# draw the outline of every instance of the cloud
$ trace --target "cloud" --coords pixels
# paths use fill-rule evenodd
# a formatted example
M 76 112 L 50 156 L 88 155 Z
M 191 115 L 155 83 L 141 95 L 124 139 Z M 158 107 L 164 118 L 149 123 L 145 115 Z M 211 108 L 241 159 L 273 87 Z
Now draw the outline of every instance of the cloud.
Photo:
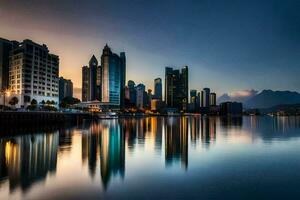
M 257 94 L 259 92 L 253 89 L 248 90 L 246 89 L 247 90 L 243 90 L 235 91 L 230 93 L 226 93 L 222 95 L 218 98 L 218 103 L 224 102 L 227 101 L 233 101 L 244 102 L 246 101 Z

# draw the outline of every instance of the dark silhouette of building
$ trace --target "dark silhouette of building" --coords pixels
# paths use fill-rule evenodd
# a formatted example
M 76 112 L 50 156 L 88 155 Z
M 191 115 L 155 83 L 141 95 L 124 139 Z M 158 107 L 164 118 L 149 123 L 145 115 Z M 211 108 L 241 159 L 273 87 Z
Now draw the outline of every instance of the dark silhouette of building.
M 1 38 L 0 39 L 0 90 L 4 90 L 8 89 L 9 85 L 9 58 L 11 50 L 17 46 L 18 44 L 19 43 L 15 41 L 11 41 Z
M 154 81 L 154 98 L 157 99 L 162 100 L 162 82 L 161 78 L 156 78 Z
M 210 106 L 216 106 L 216 93 L 210 93 Z
M 225 102 L 220 104 L 220 114 L 223 115 L 242 115 L 243 111 L 243 107 L 242 103 L 236 102 Z
M 177 70 L 173 70 L 173 69 L 174 68 L 166 67 L 165 76 L 165 98 L 166 106 L 169 108 L 175 108 L 179 110 L 180 111 L 187 111 L 188 103 L 188 68 L 186 65 L 181 71 Z
M 89 63 L 89 74 L 90 72 L 89 81 L 89 99 L 90 101 L 97 100 L 97 99 L 96 95 L 98 94 L 97 89 L 97 76 L 98 62 L 95 56 L 93 55 L 90 60 Z
M 98 66 L 98 62 L 95 56 L 93 55 L 90 60 L 89 63 L 89 67 L 85 66 L 83 66 L 82 71 L 82 101 L 88 101 L 101 100 L 101 66 Z
M 90 82 L 89 80 L 90 74 L 88 66 L 83 66 L 82 69 L 82 100 L 83 102 L 88 101 L 89 101 L 89 95 L 90 97 L 89 92 L 90 94 L 89 87 L 89 82 Z
M 59 82 L 59 100 L 60 102 L 63 98 L 68 97 L 73 97 L 73 85 L 72 81 L 68 79 L 64 79 L 63 77 L 60 77 Z
M 126 63 L 126 59 L 124 51 L 120 53 L 120 56 L 112 52 L 108 45 L 105 45 L 101 58 L 102 78 L 101 76 L 102 84 L 102 102 L 104 102 L 108 103 L 113 107 L 119 108 L 123 108 L 124 106 L 125 94 L 125 85 Z
M 147 99 L 147 94 L 145 90 L 145 85 L 143 84 L 138 84 L 136 87 L 136 107 L 140 109 L 142 109 L 146 107 Z
M 189 110 L 192 112 L 194 112 L 198 109 L 197 90 L 190 90 L 190 103 Z
M 202 107 L 209 108 L 210 104 L 210 89 L 208 88 L 204 88 L 202 92 Z
M 129 80 L 128 83 L 129 95 L 130 103 L 133 105 L 137 104 L 136 103 L 136 95 L 135 82 L 131 80 Z

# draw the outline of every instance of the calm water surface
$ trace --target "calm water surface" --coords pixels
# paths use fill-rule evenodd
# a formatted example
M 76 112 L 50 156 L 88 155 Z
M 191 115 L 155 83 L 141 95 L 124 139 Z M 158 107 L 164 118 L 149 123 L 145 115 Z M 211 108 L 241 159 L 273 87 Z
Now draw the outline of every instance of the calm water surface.
M 300 198 L 300 117 L 255 117 L 231 118 L 214 118 L 188 117 L 154 118 L 105 120 L 93 123 L 89 122 L 70 128 L 62 128 L 52 131 L 41 131 L 33 134 L 20 130 L 17 136 L 0 136 L 0 199 L 143 199 L 175 199 L 183 198 L 202 199 L 275 199 Z

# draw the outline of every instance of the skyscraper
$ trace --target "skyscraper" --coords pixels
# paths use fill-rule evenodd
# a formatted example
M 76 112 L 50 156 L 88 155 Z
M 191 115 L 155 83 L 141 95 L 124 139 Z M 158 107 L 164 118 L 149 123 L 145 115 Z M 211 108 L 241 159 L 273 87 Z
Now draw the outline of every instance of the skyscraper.
M 2 38 L 0 38 L 0 90 L 4 89 L 4 90 L 8 89 L 9 85 L 9 55 L 12 49 L 18 46 L 18 42 L 14 41 L 10 41 Z
M 197 90 L 190 90 L 190 110 L 192 111 L 196 111 L 197 105 L 197 101 L 198 103 L 197 98 Z
M 63 98 L 68 97 L 73 97 L 73 84 L 71 80 L 65 79 L 62 77 L 60 77 L 59 80 L 59 100 L 60 102 Z
M 96 95 L 98 94 L 97 89 L 97 76 L 98 62 L 95 56 L 93 55 L 90 60 L 89 63 L 89 95 L 89 100 L 94 101 L 92 100 L 96 100 Z
M 38 102 L 45 101 L 54 101 L 57 105 L 59 100 L 58 95 L 59 89 L 58 84 L 59 80 L 58 76 L 59 72 L 59 56 L 52 54 L 50 54 L 48 49 L 45 44 L 41 45 L 34 42 L 30 40 L 24 40 L 19 46 L 13 49 L 10 54 L 9 87 L 12 92 L 19 100 L 18 106 L 22 106 L 34 99 Z
M 145 90 L 145 85 L 141 84 L 138 84 L 136 87 L 136 104 L 137 108 L 143 109 L 145 106 L 147 94 Z
M 203 101 L 202 107 L 208 108 L 210 105 L 210 89 L 208 88 L 204 88 L 202 94 L 202 103 Z
M 105 45 L 101 58 L 102 78 L 102 102 L 105 102 L 110 104 L 111 106 L 116 107 L 123 108 L 124 104 L 125 92 L 125 81 L 126 65 L 126 61 L 125 54 L 123 51 L 119 56 L 111 51 L 111 49 L 107 46 L 109 45 Z
M 88 66 L 83 66 L 82 69 L 82 101 L 84 102 L 89 101 L 89 95 L 90 91 L 89 87 L 90 89 L 89 83 L 90 81 L 89 80 L 90 74 Z
M 162 82 L 161 78 L 156 78 L 154 81 L 154 98 L 161 100 L 162 100 Z
M 135 82 L 131 80 L 129 80 L 127 84 L 128 88 L 129 96 L 129 103 L 132 105 L 136 105 L 136 93 Z
M 185 111 L 187 110 L 188 102 L 188 68 L 186 65 L 183 69 L 182 67 L 181 73 L 179 70 L 174 70 L 172 69 L 174 68 L 166 67 L 165 76 L 165 100 L 167 107 L 172 108 L 176 108 L 181 111 Z
M 216 93 L 210 93 L 210 106 L 215 106 L 216 104 Z
M 101 66 L 98 66 L 98 61 L 94 55 L 93 55 L 90 60 L 89 62 L 89 66 L 83 66 L 82 69 L 82 101 L 88 101 L 101 100 Z

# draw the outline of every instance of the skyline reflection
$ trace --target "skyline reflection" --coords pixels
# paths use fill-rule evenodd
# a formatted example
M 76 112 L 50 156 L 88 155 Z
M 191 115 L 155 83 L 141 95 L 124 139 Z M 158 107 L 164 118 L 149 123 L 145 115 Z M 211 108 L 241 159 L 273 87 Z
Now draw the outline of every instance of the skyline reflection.
M 171 168 L 187 170 L 194 161 L 190 154 L 200 148 L 209 151 L 218 145 L 230 142 L 240 142 L 255 143 L 260 141 L 267 142 L 275 140 L 288 140 L 295 137 L 299 137 L 300 119 L 296 117 L 283 118 L 259 117 L 230 118 L 208 117 L 151 117 L 147 118 L 104 120 L 93 122 L 86 122 L 80 126 L 68 128 L 61 128 L 56 131 L 46 133 L 26 134 L 9 137 L 0 137 L 0 189 L 8 183 L 8 191 L 12 193 L 19 189 L 23 192 L 28 192 L 34 183 L 45 182 L 48 175 L 55 178 L 62 158 L 69 158 L 75 153 L 72 159 L 80 159 L 82 167 L 87 166 L 86 172 L 92 180 L 101 180 L 102 189 L 106 190 L 111 187 L 112 183 L 118 180 L 126 181 L 126 173 L 135 155 L 145 151 L 146 158 L 152 154 L 161 159 L 165 169 Z

